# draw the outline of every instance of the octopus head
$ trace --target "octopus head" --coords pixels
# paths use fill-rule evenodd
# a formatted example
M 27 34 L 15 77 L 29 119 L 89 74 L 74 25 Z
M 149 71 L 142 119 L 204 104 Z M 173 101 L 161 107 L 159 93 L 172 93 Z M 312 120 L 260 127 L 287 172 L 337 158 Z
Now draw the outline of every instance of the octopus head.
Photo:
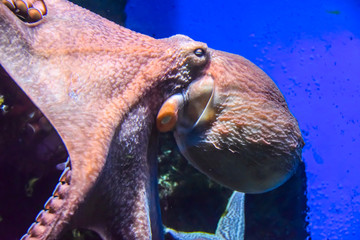
M 301 153 L 304 143 L 296 120 L 289 110 L 284 98 L 274 82 L 259 68 L 244 58 L 236 55 L 209 49 L 210 55 L 210 61 L 203 73 L 199 76 L 181 93 L 173 95 L 164 102 L 157 116 L 157 127 L 161 132 L 174 131 L 175 138 L 180 151 L 193 166 L 217 182 L 234 190 L 247 193 L 258 193 L 268 191 L 282 184 L 292 175 L 301 159 Z

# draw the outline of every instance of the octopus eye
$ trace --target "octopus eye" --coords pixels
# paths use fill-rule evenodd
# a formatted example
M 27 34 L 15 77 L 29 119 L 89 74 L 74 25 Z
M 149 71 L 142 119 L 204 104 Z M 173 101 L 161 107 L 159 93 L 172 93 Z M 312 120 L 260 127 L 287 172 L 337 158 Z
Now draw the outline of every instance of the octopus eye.
M 205 50 L 201 48 L 197 48 L 199 49 L 194 50 L 194 54 L 198 57 L 203 57 L 205 54 Z

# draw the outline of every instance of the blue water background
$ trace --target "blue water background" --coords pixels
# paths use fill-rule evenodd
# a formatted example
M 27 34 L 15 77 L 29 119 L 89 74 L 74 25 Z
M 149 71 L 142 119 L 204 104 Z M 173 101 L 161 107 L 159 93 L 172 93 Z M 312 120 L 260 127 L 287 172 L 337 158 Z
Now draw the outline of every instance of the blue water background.
M 308 230 L 312 239 L 360 239 L 360 83 L 360 0 L 298 1 L 264 1 L 258 0 L 248 1 L 152 0 L 129 0 L 126 10 L 128 16 L 125 24 L 127 28 L 158 38 L 166 37 L 179 33 L 187 35 L 196 40 L 206 42 L 209 47 L 242 55 L 261 67 L 277 84 L 285 96 L 291 110 L 298 120 L 306 143 L 303 153 L 303 159 L 306 165 L 308 209 Z

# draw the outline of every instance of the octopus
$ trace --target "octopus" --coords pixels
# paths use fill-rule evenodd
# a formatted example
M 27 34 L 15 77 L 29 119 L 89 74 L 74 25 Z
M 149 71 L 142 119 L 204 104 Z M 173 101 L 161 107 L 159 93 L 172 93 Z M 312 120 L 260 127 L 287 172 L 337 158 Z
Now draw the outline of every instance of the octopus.
M 93 230 L 103 239 L 164 239 L 164 234 L 171 234 L 174 239 L 242 239 L 244 235 L 244 193 L 260 193 L 276 188 L 287 180 L 293 173 L 301 159 L 301 153 L 304 143 L 296 120 L 289 110 L 283 96 L 275 84 L 263 71 L 243 57 L 209 48 L 205 43 L 195 41 L 186 36 L 178 35 L 163 39 L 156 39 L 129 30 L 65 0 L 2 0 L 0 7 L 0 57 L 1 71 L 6 72 L 42 112 L 58 132 L 69 154 L 69 159 L 54 191 L 21 240 L 58 239 L 67 228 L 80 227 Z M 161 221 L 157 188 L 156 163 L 157 138 L 160 132 L 173 132 L 180 151 L 193 166 L 210 178 L 234 191 L 225 214 L 220 220 L 215 234 L 197 233 L 183 233 L 164 227 Z

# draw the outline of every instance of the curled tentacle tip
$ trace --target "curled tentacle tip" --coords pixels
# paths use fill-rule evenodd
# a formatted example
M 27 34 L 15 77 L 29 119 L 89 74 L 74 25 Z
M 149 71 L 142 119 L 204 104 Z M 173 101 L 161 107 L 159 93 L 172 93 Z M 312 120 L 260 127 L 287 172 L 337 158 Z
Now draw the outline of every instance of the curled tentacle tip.
M 176 125 L 178 117 L 178 112 L 182 105 L 183 101 L 183 96 L 180 94 L 176 94 L 165 101 L 163 105 L 161 107 L 158 113 L 156 120 L 157 129 L 161 132 L 166 132 L 170 131 L 174 129 Z

